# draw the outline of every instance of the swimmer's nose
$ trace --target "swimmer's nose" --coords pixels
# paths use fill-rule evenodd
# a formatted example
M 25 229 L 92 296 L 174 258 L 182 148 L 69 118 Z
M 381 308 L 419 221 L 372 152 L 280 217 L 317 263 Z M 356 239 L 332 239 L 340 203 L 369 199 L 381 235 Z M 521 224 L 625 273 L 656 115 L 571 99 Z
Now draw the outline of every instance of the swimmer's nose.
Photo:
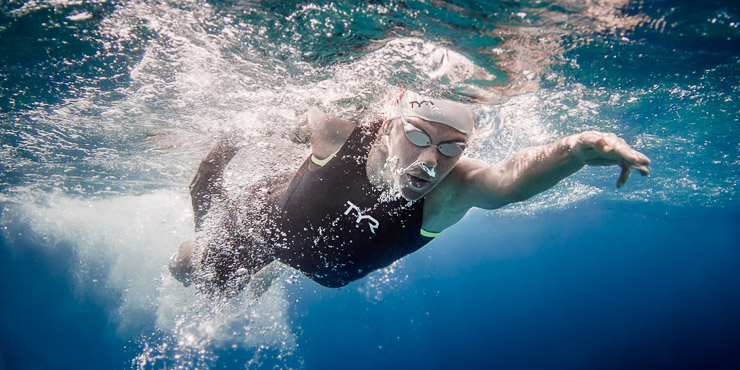
M 438 161 L 438 151 L 435 146 L 424 147 L 418 159 L 418 161 L 424 164 L 428 168 L 432 169 L 436 168 Z

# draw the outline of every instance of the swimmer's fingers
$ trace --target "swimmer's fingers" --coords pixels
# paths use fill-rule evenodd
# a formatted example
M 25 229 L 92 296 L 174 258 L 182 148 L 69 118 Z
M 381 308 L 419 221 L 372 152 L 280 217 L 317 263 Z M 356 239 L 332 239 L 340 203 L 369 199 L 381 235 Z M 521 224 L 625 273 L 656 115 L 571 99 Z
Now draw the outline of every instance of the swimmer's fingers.
M 649 158 L 643 154 L 635 150 L 625 142 L 620 139 L 623 142 L 615 148 L 615 151 L 621 158 L 620 166 L 637 169 L 641 175 L 645 176 L 649 175 L 649 170 L 647 167 L 651 162 Z
M 622 187 L 629 177 L 631 173 L 631 168 L 637 169 L 642 176 L 650 175 L 647 166 L 651 163 L 648 157 L 634 149 L 624 140 L 611 133 L 603 133 L 590 131 L 581 134 L 574 152 L 585 163 L 592 166 L 602 166 L 619 165 L 621 168 L 621 172 L 617 182 L 617 187 Z
M 300 117 L 298 123 L 294 128 L 289 134 L 292 141 L 299 144 L 310 144 L 311 140 L 311 129 L 309 125 L 309 114 L 308 112 Z
M 208 181 L 216 177 L 220 177 L 225 167 L 238 152 L 239 148 L 234 140 L 228 139 L 220 139 L 206 156 L 202 159 L 197 172 Z
M 638 170 L 641 174 L 641 175 L 645 176 L 649 175 L 650 171 L 647 167 L 652 163 L 648 157 L 641 153 L 637 152 L 640 158 L 639 159 L 635 161 L 631 161 L 632 167 Z
M 621 172 L 616 184 L 617 188 L 621 188 L 626 182 L 631 174 L 632 167 L 633 168 L 637 169 L 641 175 L 645 176 L 649 175 L 649 169 L 646 167 L 650 162 L 648 158 L 640 153 L 635 151 L 630 148 L 631 152 L 630 155 L 625 156 L 619 164 L 621 168 Z
M 224 161 L 227 163 L 236 155 L 241 148 L 240 146 L 240 142 L 233 138 L 221 138 L 216 144 L 212 150 L 211 153 L 217 157 L 217 160 Z
M 620 165 L 621 169 L 621 172 L 619 177 L 616 183 L 617 188 L 620 188 L 625 184 L 629 177 L 631 173 L 631 168 L 627 165 L 623 163 L 623 164 Z
M 636 169 L 637 169 L 639 173 L 643 176 L 648 176 L 650 172 L 648 168 L 646 166 L 637 164 L 632 164 L 631 166 Z

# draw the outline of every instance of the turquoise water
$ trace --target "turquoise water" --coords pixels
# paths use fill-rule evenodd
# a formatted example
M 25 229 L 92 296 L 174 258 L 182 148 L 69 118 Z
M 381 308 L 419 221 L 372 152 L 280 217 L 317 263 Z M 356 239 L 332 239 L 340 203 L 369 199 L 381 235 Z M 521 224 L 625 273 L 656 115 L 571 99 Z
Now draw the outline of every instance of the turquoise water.
M 740 251 L 738 182 L 740 175 L 740 8 L 731 2 L 639 1 L 398 2 L 264 3 L 245 1 L 54 1 L 0 2 L 0 236 L 0 369 L 348 368 L 655 369 L 730 369 L 739 367 Z M 588 129 L 616 132 L 653 160 L 650 177 L 634 176 L 623 189 L 614 189 L 618 169 L 588 167 L 551 190 L 524 203 L 493 212 L 475 211 L 419 252 L 342 289 L 327 289 L 285 269 L 265 295 L 256 300 L 249 292 L 229 300 L 207 299 L 176 283 L 167 273 L 167 261 L 181 241 L 193 238 L 187 186 L 201 157 L 218 137 L 232 137 L 246 144 L 226 176 L 234 189 L 265 173 L 296 168 L 309 149 L 289 139 L 298 116 L 312 106 L 348 119 L 378 113 L 385 92 L 400 86 L 475 102 L 480 121 L 468 155 L 494 162 L 522 148 Z

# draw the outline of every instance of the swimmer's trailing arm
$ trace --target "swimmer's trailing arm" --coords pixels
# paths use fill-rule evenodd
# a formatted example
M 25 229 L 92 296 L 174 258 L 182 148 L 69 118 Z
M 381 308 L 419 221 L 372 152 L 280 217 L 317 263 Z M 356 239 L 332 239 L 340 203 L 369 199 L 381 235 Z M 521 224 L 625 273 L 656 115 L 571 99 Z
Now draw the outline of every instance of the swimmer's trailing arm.
M 576 172 L 585 165 L 602 166 L 617 165 L 621 167 L 621 173 L 616 183 L 617 187 L 621 187 L 627 180 L 631 172 L 631 168 L 635 168 L 643 175 L 649 175 L 648 166 L 651 162 L 646 156 L 630 147 L 624 140 L 611 133 L 589 131 L 563 138 L 551 144 L 523 149 L 504 161 L 490 166 L 480 161 L 468 160 L 463 164 L 467 169 L 464 182 L 467 186 L 465 199 L 471 206 L 489 209 L 499 208 L 507 204 L 524 200 L 552 187 L 565 178 Z
M 221 177 L 226 166 L 237 153 L 239 149 L 234 143 L 229 140 L 223 139 L 218 141 L 201 162 L 197 172 L 190 184 L 190 190 L 195 220 L 196 229 L 200 228 L 201 224 L 202 218 L 210 208 L 213 202 L 225 196 Z

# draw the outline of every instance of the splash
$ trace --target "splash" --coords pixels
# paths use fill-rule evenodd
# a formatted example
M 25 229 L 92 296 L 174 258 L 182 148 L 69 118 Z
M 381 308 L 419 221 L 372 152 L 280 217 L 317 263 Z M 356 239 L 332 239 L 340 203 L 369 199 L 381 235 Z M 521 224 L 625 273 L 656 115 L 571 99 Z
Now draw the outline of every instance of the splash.
M 413 163 L 409 166 L 403 171 L 406 172 L 412 170 L 417 166 L 424 172 L 429 176 L 434 179 L 436 176 L 435 168 L 433 166 L 431 167 L 427 166 L 425 163 L 416 161 L 418 162 Z
M 212 368 L 217 362 L 240 361 L 248 369 L 275 366 L 288 369 L 300 367 L 300 358 L 295 354 L 296 342 L 293 325 L 288 315 L 289 302 L 283 285 L 286 274 L 280 267 L 272 266 L 259 274 L 252 280 L 258 284 L 252 284 L 242 293 L 229 299 L 207 298 L 192 293 L 182 294 L 183 288 L 177 284 L 165 286 L 168 291 L 159 307 L 157 325 L 161 332 L 139 339 L 144 350 L 134 359 L 135 366 L 140 369 L 179 367 L 177 368 Z M 270 280 L 269 289 L 257 286 L 262 278 Z
M 75 289 L 78 295 L 104 304 L 110 318 L 116 323 L 118 335 L 137 341 L 142 350 L 134 361 L 137 368 L 188 367 L 209 368 L 223 356 L 224 349 L 237 353 L 256 366 L 277 361 L 289 368 L 300 360 L 294 356 L 295 336 L 289 316 L 289 305 L 284 285 L 291 275 L 279 266 L 270 266 L 262 271 L 242 294 L 230 299 L 216 299 L 197 293 L 194 288 L 185 288 L 170 276 L 165 267 L 173 244 L 185 237 L 192 237 L 191 215 L 187 199 L 179 194 L 158 192 L 152 194 L 96 200 L 67 198 L 62 196 L 50 197 L 45 206 L 23 205 L 8 205 L 3 212 L 2 225 L 6 240 L 20 237 L 19 229 L 40 251 L 71 247 L 66 253 L 72 253 Z M 152 323 L 156 329 L 150 333 Z
M 360 282 L 356 286 L 357 292 L 361 294 L 370 302 L 376 304 L 383 301 L 385 297 L 401 289 L 408 279 L 408 275 L 403 272 L 403 260 L 399 260 L 387 267 L 379 271 L 374 272 L 368 275 Z

